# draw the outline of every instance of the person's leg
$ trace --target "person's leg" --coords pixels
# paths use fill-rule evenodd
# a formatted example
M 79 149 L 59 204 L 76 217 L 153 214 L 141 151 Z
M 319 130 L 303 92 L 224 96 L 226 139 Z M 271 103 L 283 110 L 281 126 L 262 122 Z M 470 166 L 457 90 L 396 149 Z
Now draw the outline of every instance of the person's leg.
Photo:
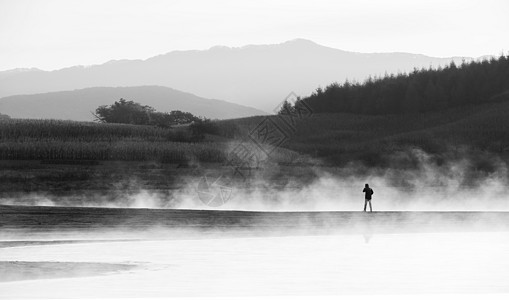
M 365 199 L 364 210 L 365 213 L 367 205 L 367 200 Z
M 371 211 L 372 213 L 372 207 L 371 200 L 369 200 L 370 213 Z

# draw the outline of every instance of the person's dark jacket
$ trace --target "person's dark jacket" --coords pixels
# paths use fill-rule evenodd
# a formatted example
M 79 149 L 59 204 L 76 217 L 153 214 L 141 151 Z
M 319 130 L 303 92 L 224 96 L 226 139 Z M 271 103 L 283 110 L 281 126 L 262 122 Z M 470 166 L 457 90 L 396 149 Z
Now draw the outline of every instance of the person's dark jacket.
M 375 193 L 374 192 L 371 188 L 367 187 L 363 189 L 363 191 L 365 194 L 365 199 L 367 200 L 371 200 L 371 196 Z

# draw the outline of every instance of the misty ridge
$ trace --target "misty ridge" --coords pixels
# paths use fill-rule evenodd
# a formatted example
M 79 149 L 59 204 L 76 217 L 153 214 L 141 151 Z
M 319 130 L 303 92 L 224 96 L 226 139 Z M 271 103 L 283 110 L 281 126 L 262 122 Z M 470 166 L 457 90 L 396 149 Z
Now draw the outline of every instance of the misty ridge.
M 206 50 L 174 51 L 144 60 L 119 60 L 91 66 L 78 66 L 52 71 L 45 71 L 34 69 L 25 69 L 0 72 L 0 97 L 41 93 L 66 91 L 94 87 L 163 86 L 208 98 L 219 99 L 269 112 L 291 91 L 299 95 L 308 95 L 319 86 L 325 86 L 333 82 L 343 82 L 348 79 L 362 81 L 370 76 L 382 76 L 386 73 L 395 74 L 402 72 L 410 72 L 415 68 L 446 66 L 452 61 L 458 64 L 463 60 L 470 61 L 474 58 L 455 57 L 449 58 L 435 58 L 422 55 L 405 53 L 359 53 L 340 50 L 319 45 L 309 40 L 296 39 L 279 44 L 269 45 L 251 45 L 238 48 L 219 46 Z M 123 94 L 123 98 L 133 98 L 135 95 Z M 79 99 L 80 94 L 68 96 Z M 4 101 L 0 98 L 0 110 Z M 145 99 L 131 99 L 141 102 Z M 23 97 L 16 100 L 22 101 Z
M 97 107 L 111 103 L 122 98 L 128 98 L 152 107 L 159 111 L 166 112 L 172 110 L 179 110 L 191 113 L 195 115 L 211 119 L 225 119 L 238 118 L 266 114 L 265 112 L 248 106 L 240 105 L 220 100 L 208 99 L 162 86 L 138 86 L 134 87 L 95 87 L 66 91 L 52 92 L 30 95 L 19 95 L 0 98 L 0 111 L 12 118 L 55 119 L 81 121 L 94 121 L 93 113 Z

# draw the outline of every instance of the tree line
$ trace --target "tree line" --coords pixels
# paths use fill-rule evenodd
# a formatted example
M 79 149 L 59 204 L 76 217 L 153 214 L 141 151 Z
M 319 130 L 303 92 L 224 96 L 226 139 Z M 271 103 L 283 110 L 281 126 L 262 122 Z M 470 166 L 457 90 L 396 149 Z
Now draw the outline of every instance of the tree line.
M 146 125 L 164 128 L 168 128 L 180 125 L 189 125 L 188 128 L 191 135 L 190 141 L 200 141 L 204 139 L 206 134 L 216 134 L 218 130 L 217 125 L 207 118 L 199 117 L 195 116 L 191 113 L 178 110 L 174 110 L 170 112 L 159 112 L 149 106 L 121 98 L 119 101 L 115 101 L 113 105 L 105 105 L 99 106 L 93 114 L 96 122 L 119 124 Z
M 449 108 L 492 101 L 500 101 L 509 99 L 509 56 L 502 55 L 497 58 L 492 58 L 479 61 L 464 62 L 458 65 L 453 62 L 444 67 L 421 69 L 414 69 L 413 72 L 387 75 L 377 78 L 370 77 L 362 83 L 352 83 L 347 81 L 342 84 L 335 82 L 324 88 L 319 88 L 308 97 L 298 100 L 303 101 L 310 106 L 314 113 L 320 113 L 341 112 L 363 114 L 397 114 L 426 112 L 443 110 Z
M 178 110 L 174 110 L 169 113 L 163 112 L 158 112 L 152 107 L 121 98 L 119 101 L 115 101 L 113 105 L 105 105 L 99 106 L 93 114 L 96 121 L 103 123 L 114 123 L 138 125 L 151 125 L 159 127 L 167 128 L 173 125 L 179 125 L 202 121 L 203 119 L 196 116 L 188 112 L 183 112 Z

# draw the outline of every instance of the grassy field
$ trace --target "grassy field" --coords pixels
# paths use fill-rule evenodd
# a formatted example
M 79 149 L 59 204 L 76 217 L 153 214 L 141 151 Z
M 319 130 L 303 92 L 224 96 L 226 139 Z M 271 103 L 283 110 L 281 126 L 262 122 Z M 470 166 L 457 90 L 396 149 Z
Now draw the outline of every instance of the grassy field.
M 217 121 L 217 135 L 208 134 L 201 142 L 192 141 L 187 127 L 166 129 L 144 126 L 48 120 L 0 120 L 0 198 L 15 198 L 26 204 L 32 203 L 29 197 L 19 196 L 30 194 L 72 197 L 71 203 L 79 205 L 90 201 L 91 197 L 100 202 L 113 201 L 128 194 L 146 190 L 162 194 L 170 205 L 174 199 L 172 195 L 210 170 L 229 173 L 233 167 L 229 164 L 235 146 L 249 144 L 264 160 L 263 153 L 250 142 L 248 138 L 254 128 L 269 118 L 286 131 L 287 141 L 274 149 L 268 161 L 250 162 L 244 167 L 249 176 L 277 183 L 293 180 L 303 185 L 316 178 L 316 169 L 347 166 L 354 163 L 354 171 L 360 173 L 391 168 L 406 169 L 419 169 L 423 159 L 417 156 L 425 152 L 436 166 L 455 161 L 470 160 L 465 176 L 473 179 L 494 173 L 509 156 L 509 102 L 499 102 L 416 115 L 394 115 L 378 116 L 343 114 L 321 114 L 297 120 L 294 132 L 288 129 L 276 115 Z M 333 175 L 341 171 L 332 170 Z M 165 204 L 156 206 L 169 207 Z
M 412 162 L 402 162 L 399 166 L 397 161 L 391 160 L 390 156 L 396 152 L 411 149 L 420 149 L 439 158 L 449 159 L 451 155 L 466 155 L 465 150 L 477 155 L 481 160 L 483 155 L 487 153 L 506 157 L 509 151 L 509 101 L 457 108 L 438 112 L 419 114 L 374 116 L 349 114 L 318 114 L 296 120 L 295 131 L 289 131 L 290 140 L 282 146 L 294 151 L 319 158 L 333 165 L 344 165 L 355 160 L 369 166 L 389 167 L 394 166 L 399 167 L 412 166 Z M 262 121 L 264 117 L 253 117 L 244 119 L 219 121 L 221 135 L 231 137 L 238 137 L 248 135 L 249 131 Z M 271 116 L 273 120 L 285 128 L 278 116 Z
M 69 198 L 62 203 L 81 205 L 85 202 L 102 204 L 144 190 L 162 194 L 171 205 L 172 199 L 171 194 L 188 185 L 195 178 L 200 178 L 208 169 L 219 170 L 225 169 L 225 173 L 232 173 L 232 168 L 227 165 L 232 149 L 243 141 L 231 139 L 216 135 L 206 135 L 204 140 L 198 142 L 193 140 L 187 126 L 167 129 L 148 126 L 143 126 L 50 120 L 27 120 L 13 119 L 0 121 L 0 190 L 0 198 L 17 198 L 21 203 L 30 204 L 37 200 L 22 196 L 29 194 L 41 194 L 50 198 L 60 196 Z M 280 148 L 274 152 L 272 157 L 280 161 L 290 160 L 296 153 Z M 244 166 L 250 174 L 254 166 Z
M 0 121 L 0 159 L 7 160 L 99 160 L 122 161 L 158 161 L 171 163 L 188 161 L 194 159 L 207 162 L 219 162 L 225 159 L 225 147 L 224 143 L 207 140 L 200 142 L 194 142 L 185 128 L 166 129 L 149 126 L 141 126 L 117 124 L 101 124 L 89 122 L 82 122 L 47 120 L 26 120 L 14 119 Z
M 473 150 L 486 151 L 503 155 L 509 152 L 509 102 L 500 102 L 459 108 L 423 114 L 374 116 L 347 114 L 322 114 L 296 119 L 294 130 L 290 129 L 277 116 L 236 119 L 215 122 L 219 128 L 217 135 L 207 135 L 204 141 L 193 141 L 186 127 L 166 129 L 147 126 L 47 120 L 0 120 L 0 160 L 87 160 L 110 161 L 157 161 L 165 163 L 180 163 L 185 161 L 212 162 L 224 163 L 228 158 L 228 154 L 236 144 L 246 141 L 254 128 L 268 118 L 277 123 L 289 139 L 271 154 L 276 162 L 292 161 L 299 154 L 326 160 L 330 164 L 342 164 L 357 160 L 370 164 L 384 161 L 385 155 L 411 148 L 418 148 L 432 154 L 442 154 L 454 148 L 468 147 Z

